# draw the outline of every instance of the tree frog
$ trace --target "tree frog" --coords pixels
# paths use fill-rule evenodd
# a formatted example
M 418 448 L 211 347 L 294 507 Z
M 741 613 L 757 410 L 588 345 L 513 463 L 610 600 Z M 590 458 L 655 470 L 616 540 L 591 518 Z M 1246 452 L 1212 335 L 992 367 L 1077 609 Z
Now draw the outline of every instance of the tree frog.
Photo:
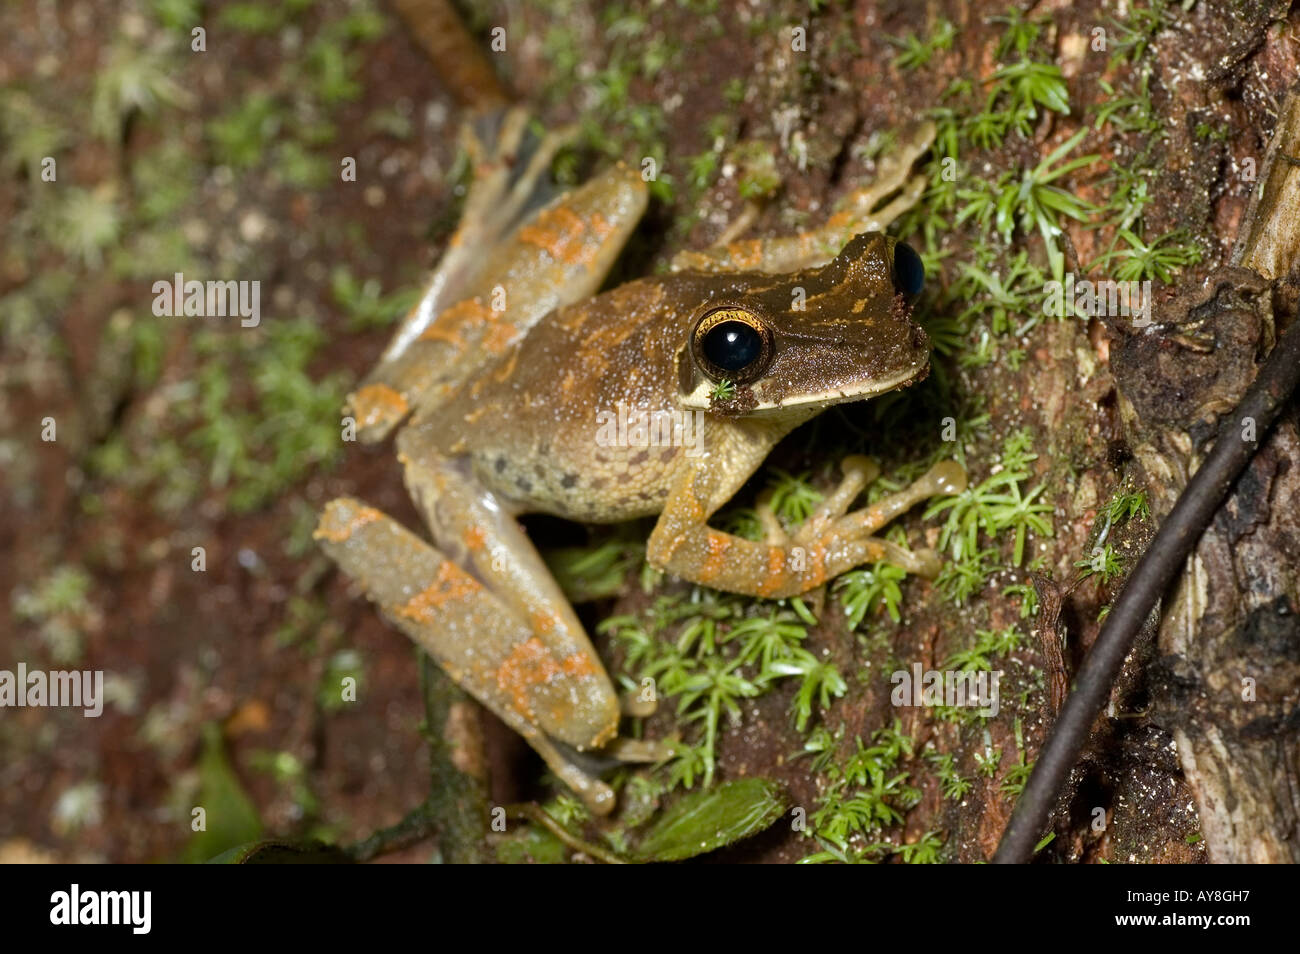
M 801 594 L 864 562 L 886 559 L 919 575 L 934 576 L 939 560 L 932 550 L 910 551 L 871 535 L 920 500 L 965 489 L 965 472 L 953 460 L 939 463 L 910 487 L 857 511 L 848 509 L 876 473 L 869 459 L 853 456 L 843 463 L 843 481 L 796 532 L 788 534 L 768 507 L 759 507 L 766 540 L 757 542 L 710 528 L 708 520 L 750 477 L 782 436 L 828 407 L 908 386 L 929 372 L 929 338 L 911 317 L 924 272 L 917 253 L 881 231 L 917 200 L 925 181 L 910 168 L 934 137 L 932 125 L 917 127 L 874 184 L 855 190 L 823 226 L 803 235 L 727 242 L 675 258 L 668 272 L 595 294 L 647 204 L 647 188 L 640 172 L 620 163 L 573 191 L 548 198 L 545 177 L 563 135 L 533 136 L 523 113 L 512 109 L 470 131 L 467 144 L 475 174 L 460 224 L 422 299 L 401 324 L 379 364 L 348 398 L 360 440 L 377 442 L 402 423 L 395 442 L 408 488 L 424 519 L 431 543 L 356 498 L 334 499 L 324 508 L 315 535 L 326 554 L 375 601 L 385 617 L 430 653 L 455 681 L 524 737 L 596 814 L 611 811 L 615 797 L 582 753 L 632 760 L 661 758 L 664 747 L 617 738 L 621 701 L 583 627 L 515 517 L 539 511 L 583 522 L 612 522 L 659 515 L 646 547 L 648 562 L 681 578 L 718 589 L 773 598 Z

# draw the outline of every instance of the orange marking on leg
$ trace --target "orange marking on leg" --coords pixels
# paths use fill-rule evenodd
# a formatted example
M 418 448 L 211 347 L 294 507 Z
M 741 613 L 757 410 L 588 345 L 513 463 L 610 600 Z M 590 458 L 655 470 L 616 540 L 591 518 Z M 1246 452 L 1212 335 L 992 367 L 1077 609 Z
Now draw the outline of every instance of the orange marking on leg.
M 435 580 L 425 589 L 394 611 L 399 615 L 425 625 L 435 621 L 439 609 L 445 604 L 481 590 L 480 584 L 451 561 L 445 560 L 439 567 Z
M 777 591 L 777 590 L 786 579 L 785 566 L 785 552 L 783 548 L 774 546 L 769 548 L 769 561 L 766 576 L 758 588 L 759 594 L 766 597 Z
M 444 327 L 439 327 L 435 324 L 422 333 L 417 341 L 437 341 L 447 344 L 459 351 L 465 350 L 466 345 L 456 329 Z
M 686 534 L 681 533 L 664 542 L 652 542 L 647 551 L 647 556 L 652 565 L 667 567 L 676 552 L 685 540 Z
M 567 264 L 579 264 L 591 259 L 594 253 L 584 248 L 582 237 L 586 227 L 579 216 L 567 207 L 559 206 L 542 211 L 533 223 L 520 229 L 518 233 L 519 240 L 539 247 L 548 252 L 555 261 Z
M 853 215 L 848 211 L 841 211 L 830 216 L 826 222 L 826 229 L 839 229 L 852 223 L 853 219 Z
M 462 536 L 463 541 L 470 552 L 476 552 L 484 547 L 486 536 L 485 531 L 479 527 L 471 525 L 467 527 Z
M 403 395 L 388 385 L 376 383 L 364 386 L 352 395 L 350 403 L 360 426 L 364 428 L 390 422 L 403 416 L 409 411 L 409 404 Z
M 727 247 L 727 252 L 733 263 L 742 268 L 756 267 L 762 260 L 762 241 L 757 239 L 732 242 Z
M 578 652 L 570 655 L 563 660 L 562 667 L 565 675 L 571 677 L 584 678 L 596 675 L 598 671 L 598 666 L 590 654 L 583 652 Z
M 466 346 L 462 335 L 463 331 L 477 328 L 494 320 L 494 313 L 479 298 L 471 298 L 456 303 L 443 310 L 429 327 L 420 336 L 418 340 L 443 341 L 461 350 Z
M 707 556 L 699 571 L 699 578 L 703 581 L 715 580 L 721 573 L 725 564 L 725 555 L 732 545 L 732 538 L 726 534 L 710 530 L 706 540 L 708 551 Z
M 496 683 L 502 693 L 512 699 L 515 711 L 531 719 L 532 711 L 529 699 L 530 691 L 533 687 L 543 684 L 560 672 L 561 668 L 542 641 L 535 636 L 517 645 L 496 670 Z
M 519 331 L 515 326 L 506 321 L 498 320 L 491 325 L 484 338 L 484 346 L 490 354 L 498 355 L 504 352 L 519 336 Z M 508 367 L 513 368 L 513 358 Z M 498 380 L 505 379 L 498 375 Z
M 375 508 L 364 506 L 356 507 L 350 515 L 346 512 L 353 506 L 347 502 L 331 501 L 326 507 L 319 524 L 313 535 L 313 539 L 322 539 L 337 543 L 347 540 L 361 527 L 382 519 L 384 515 Z
M 821 585 L 826 579 L 826 572 L 825 561 L 827 550 L 825 543 L 820 540 L 813 543 L 808 549 L 809 570 L 808 575 L 808 584 L 809 588 Z
M 692 486 L 688 485 L 682 488 L 678 495 L 677 503 L 686 511 L 686 515 L 691 523 L 705 523 L 705 513 L 704 508 L 696 497 Z
M 534 633 L 541 635 L 549 633 L 555 630 L 560 622 L 559 618 L 553 613 L 542 611 L 537 611 L 532 614 L 530 618 L 530 627 Z

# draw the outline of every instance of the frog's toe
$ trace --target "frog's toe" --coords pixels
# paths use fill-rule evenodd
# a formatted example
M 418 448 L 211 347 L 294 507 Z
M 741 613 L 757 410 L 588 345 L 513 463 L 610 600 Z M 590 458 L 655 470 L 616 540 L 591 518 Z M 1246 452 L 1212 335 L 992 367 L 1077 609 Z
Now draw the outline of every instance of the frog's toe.
M 645 718 L 654 714 L 657 710 L 658 704 L 656 695 L 651 686 L 645 686 L 623 693 L 620 698 L 620 708 L 623 715 L 635 718 Z M 645 682 L 650 683 L 649 678 Z
M 842 518 L 863 489 L 878 477 L 880 469 L 874 460 L 862 455 L 850 455 L 841 460 L 842 482 L 822 502 L 798 530 L 795 541 L 805 546 L 815 542 L 824 534 L 827 527 Z
M 848 490 L 855 488 L 858 493 L 880 475 L 880 466 L 871 458 L 856 454 L 846 456 L 841 462 L 841 469 L 843 476 L 842 483 L 833 496 L 839 498 L 847 494 Z M 852 496 L 843 501 L 843 512 L 857 495 L 856 491 Z
M 932 580 L 938 576 L 942 568 L 942 561 L 939 553 L 932 548 L 922 548 L 912 551 L 914 563 L 912 570 L 916 575 Z
M 968 483 L 967 475 L 963 466 L 957 460 L 945 460 L 935 464 L 921 479 L 928 482 L 932 490 L 932 495 L 954 495 L 962 493 L 967 489 Z
M 373 382 L 366 384 L 348 396 L 344 413 L 353 417 L 356 423 L 357 435 L 363 443 L 373 443 L 383 439 L 392 429 L 403 420 L 410 409 L 408 398 L 402 391 L 382 382 Z
M 603 753 L 624 763 L 653 763 L 665 761 L 671 758 L 675 751 L 673 742 L 668 740 L 647 740 L 624 738 L 617 738 L 606 746 Z
M 764 533 L 764 539 L 769 545 L 783 547 L 789 545 L 792 541 L 791 535 L 787 532 L 772 506 L 773 493 L 769 490 L 764 490 L 755 501 L 754 510 Z

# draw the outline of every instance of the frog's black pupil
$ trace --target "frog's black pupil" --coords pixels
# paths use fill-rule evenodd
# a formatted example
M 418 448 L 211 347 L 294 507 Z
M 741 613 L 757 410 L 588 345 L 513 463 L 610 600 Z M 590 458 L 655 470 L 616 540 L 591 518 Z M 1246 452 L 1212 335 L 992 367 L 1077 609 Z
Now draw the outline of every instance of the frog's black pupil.
M 762 350 L 762 340 L 759 332 L 745 322 L 734 320 L 721 322 L 707 331 L 702 342 L 703 355 L 715 366 L 725 371 L 732 372 L 740 371 L 759 358 Z
M 894 254 L 894 269 L 896 281 L 899 288 L 905 295 L 912 296 L 918 295 L 922 291 L 924 280 L 924 267 L 919 255 L 906 243 L 899 242 L 895 247 Z

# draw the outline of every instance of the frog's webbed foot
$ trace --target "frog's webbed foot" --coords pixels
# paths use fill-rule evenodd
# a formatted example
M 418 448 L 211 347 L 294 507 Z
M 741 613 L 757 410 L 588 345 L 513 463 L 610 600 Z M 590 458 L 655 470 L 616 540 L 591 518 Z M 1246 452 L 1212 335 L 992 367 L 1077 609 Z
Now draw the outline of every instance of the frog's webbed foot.
M 870 231 L 883 231 L 917 202 L 927 185 L 926 176 L 910 171 L 918 158 L 931 147 L 937 132 L 933 122 L 925 122 L 913 128 L 896 154 L 883 160 L 877 178 L 868 185 L 856 189 L 839 202 L 836 212 L 826 224 L 831 235 L 843 234 L 845 242 L 855 235 Z
M 568 126 L 538 135 L 533 131 L 531 117 L 524 108 L 515 107 L 474 117 L 462 127 L 461 142 L 470 162 L 472 177 L 457 229 L 421 300 L 398 329 L 384 356 L 385 361 L 398 357 L 422 333 L 444 308 L 463 299 L 472 289 L 495 248 L 502 245 L 527 216 L 552 198 L 557 193 L 548 173 L 557 153 L 576 136 L 576 127 Z
M 800 235 L 746 240 L 736 238 L 741 232 L 735 227 L 727 229 L 719 243 L 702 251 L 683 251 L 673 258 L 670 269 L 712 272 L 753 271 L 781 274 L 823 265 L 833 259 L 850 239 L 865 232 L 882 231 L 918 201 L 927 185 L 925 175 L 911 173 L 914 163 L 933 143 L 936 131 L 933 123 L 926 121 L 913 128 L 896 154 L 882 162 L 879 173 L 873 182 L 849 193 L 823 226 Z
M 862 490 L 879 475 L 879 467 L 871 459 L 861 455 L 851 455 L 841 462 L 843 477 L 837 488 L 829 494 L 793 533 L 786 529 L 772 508 L 770 492 L 764 492 L 755 503 L 755 510 L 768 544 L 794 552 L 794 546 L 804 550 L 821 536 L 833 520 L 843 515 Z M 807 597 L 814 615 L 820 617 L 825 595 L 824 584 L 801 594 Z

